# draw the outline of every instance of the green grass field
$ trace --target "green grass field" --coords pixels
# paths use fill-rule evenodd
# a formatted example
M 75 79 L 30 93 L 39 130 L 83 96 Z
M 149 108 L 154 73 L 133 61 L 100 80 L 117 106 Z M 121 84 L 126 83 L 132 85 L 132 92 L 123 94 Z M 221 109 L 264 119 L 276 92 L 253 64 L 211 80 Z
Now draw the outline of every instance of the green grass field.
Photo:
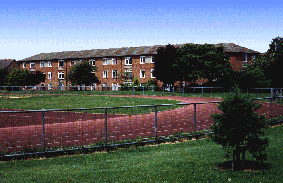
M 267 150 L 269 168 L 254 171 L 248 170 L 234 172 L 230 170 L 222 170 L 218 168 L 218 165 L 228 160 L 224 158 L 224 152 L 220 146 L 213 143 L 210 139 L 182 142 L 174 144 L 161 144 L 154 146 L 143 146 L 135 148 L 121 149 L 112 152 L 104 153 L 85 154 L 45 159 L 22 160 L 5 162 L 1 162 L 0 171 L 0 181 L 3 182 L 262 182 L 281 182 L 283 179 L 283 149 L 282 145 L 283 141 L 282 135 L 283 126 L 268 129 L 267 133 L 270 139 L 270 144 Z M 247 160 L 253 160 L 251 156 L 247 156 Z
M 160 99 L 141 98 L 135 97 L 132 98 L 128 97 L 114 97 L 106 96 L 84 95 L 23 95 L 11 94 L 11 95 L 0 98 L 0 105 L 2 109 L 7 109 L 30 110 L 53 109 L 68 109 L 85 108 L 108 107 L 130 106 L 145 105 L 152 105 L 169 104 L 173 104 L 180 103 L 179 101 Z M 141 107 L 137 108 L 124 108 L 112 110 L 108 112 L 123 114 L 138 114 L 151 112 L 155 111 L 153 107 Z M 180 107 L 175 105 L 176 106 L 168 106 L 160 107 L 159 110 L 168 110 L 168 109 Z M 103 113 L 104 110 L 93 110 L 89 111 L 85 111 L 83 112 L 99 113 Z

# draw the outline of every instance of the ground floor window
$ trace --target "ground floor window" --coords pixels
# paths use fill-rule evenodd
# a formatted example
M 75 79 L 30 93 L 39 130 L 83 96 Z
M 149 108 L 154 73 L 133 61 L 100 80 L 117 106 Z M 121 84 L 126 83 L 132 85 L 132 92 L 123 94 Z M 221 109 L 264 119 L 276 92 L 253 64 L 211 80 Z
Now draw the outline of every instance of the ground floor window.
M 64 72 L 58 72 L 58 79 L 64 79 Z

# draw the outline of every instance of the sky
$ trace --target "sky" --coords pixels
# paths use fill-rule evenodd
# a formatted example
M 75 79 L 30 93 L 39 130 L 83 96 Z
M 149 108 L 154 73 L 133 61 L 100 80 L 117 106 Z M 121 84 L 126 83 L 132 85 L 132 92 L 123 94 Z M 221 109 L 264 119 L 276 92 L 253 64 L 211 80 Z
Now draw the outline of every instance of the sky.
M 267 51 L 273 38 L 278 37 L 283 37 L 283 2 L 271 3 L 273 1 L 258 1 L 241 0 L 228 2 L 227 0 L 223 1 L 199 0 L 195 1 L 165 0 L 146 0 L 138 1 L 118 0 L 120 1 L 72 0 L 65 1 L 59 0 L 38 1 L 27 0 L 23 1 L 11 0 L 10 1 L 0 2 L 0 59 L 13 59 L 20 60 L 41 53 L 68 51 L 76 51 L 94 49 L 101 49 L 176 44 L 191 43 L 200 44 L 233 43 L 262 53 Z

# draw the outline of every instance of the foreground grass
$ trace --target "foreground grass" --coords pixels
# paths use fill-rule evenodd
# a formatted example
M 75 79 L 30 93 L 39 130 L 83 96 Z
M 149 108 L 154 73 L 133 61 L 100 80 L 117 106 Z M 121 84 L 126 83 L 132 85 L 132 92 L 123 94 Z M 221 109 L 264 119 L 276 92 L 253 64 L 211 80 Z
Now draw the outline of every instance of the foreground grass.
M 1 162 L 0 173 L 0 181 L 3 182 L 263 182 L 281 182 L 283 179 L 283 149 L 282 145 L 283 141 L 283 136 L 282 134 L 283 126 L 268 129 L 267 133 L 270 139 L 270 145 L 267 150 L 268 152 L 268 162 L 271 166 L 267 169 L 256 171 L 240 171 L 222 170 L 218 169 L 218 164 L 227 161 L 224 158 L 224 152 L 221 147 L 215 144 L 208 139 L 194 141 L 190 141 L 174 144 L 165 144 L 127 149 L 121 149 L 114 152 L 83 155 L 78 155 L 47 159 L 25 160 L 6 162 Z M 252 159 L 249 155 L 247 159 Z
M 172 104 L 180 103 L 179 101 L 160 99 L 141 98 L 135 97 L 132 98 L 128 97 L 115 97 L 105 96 L 83 95 L 11 95 L 8 97 L 0 97 L 0 105 L 2 109 L 32 110 L 51 109 L 68 109 L 85 108 L 108 107 L 128 106 L 147 105 Z M 109 112 L 111 113 L 136 114 L 152 112 L 155 111 L 153 107 L 142 107 L 138 108 L 113 110 Z M 160 107 L 159 110 L 168 110 L 168 109 L 180 107 L 181 106 L 167 106 L 165 107 Z M 86 111 L 84 112 L 99 113 L 103 113 L 105 110 L 99 110 L 93 111 Z

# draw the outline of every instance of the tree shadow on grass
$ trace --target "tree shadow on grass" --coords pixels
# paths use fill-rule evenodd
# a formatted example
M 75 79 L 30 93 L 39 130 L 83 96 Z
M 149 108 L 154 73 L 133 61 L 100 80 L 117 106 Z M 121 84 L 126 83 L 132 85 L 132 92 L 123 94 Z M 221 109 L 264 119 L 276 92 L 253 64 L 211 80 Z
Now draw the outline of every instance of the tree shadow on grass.
M 271 165 L 268 163 L 262 163 L 257 161 L 245 160 L 244 163 L 243 171 L 257 171 L 266 170 L 271 168 Z M 228 161 L 226 161 L 222 163 L 220 163 L 218 164 L 218 168 L 222 170 L 232 170 L 232 160 Z

